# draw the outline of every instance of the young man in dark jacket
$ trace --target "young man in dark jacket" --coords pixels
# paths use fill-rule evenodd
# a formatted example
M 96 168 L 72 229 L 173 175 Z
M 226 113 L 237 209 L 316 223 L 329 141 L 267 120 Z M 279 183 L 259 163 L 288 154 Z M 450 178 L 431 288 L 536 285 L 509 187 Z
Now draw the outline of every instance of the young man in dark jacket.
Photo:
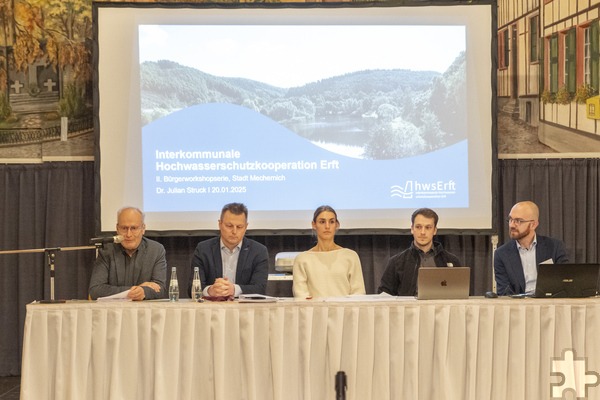
M 411 232 L 414 239 L 410 247 L 402 252 L 391 257 L 382 277 L 378 292 L 384 292 L 396 296 L 412 296 L 417 294 L 417 280 L 419 267 L 449 267 L 462 265 L 457 257 L 444 249 L 440 243 L 433 240 L 437 232 L 437 225 L 439 218 L 436 212 L 428 208 L 420 208 L 413 212 L 411 219 Z

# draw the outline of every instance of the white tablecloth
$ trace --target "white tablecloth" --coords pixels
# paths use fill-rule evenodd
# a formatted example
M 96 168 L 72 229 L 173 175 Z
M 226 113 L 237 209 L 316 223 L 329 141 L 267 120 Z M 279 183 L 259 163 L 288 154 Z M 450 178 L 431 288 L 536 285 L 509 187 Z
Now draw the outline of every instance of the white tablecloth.
M 589 383 L 595 383 L 593 372 L 600 372 L 600 299 L 567 300 L 517 299 L 471 299 L 450 301 L 408 301 L 360 302 L 287 301 L 257 304 L 240 303 L 144 302 L 69 302 L 65 304 L 31 304 L 27 306 L 22 367 L 21 400 L 141 399 L 322 400 L 335 398 L 334 382 L 336 373 L 342 369 L 347 375 L 346 399 L 351 400 L 380 399 L 511 399 L 551 399 L 553 383 L 560 383 L 561 377 L 552 375 L 553 359 L 559 360 L 571 353 L 583 360 Z M 600 386 L 587 385 L 587 399 L 600 399 Z M 571 372 L 583 364 L 576 360 Z

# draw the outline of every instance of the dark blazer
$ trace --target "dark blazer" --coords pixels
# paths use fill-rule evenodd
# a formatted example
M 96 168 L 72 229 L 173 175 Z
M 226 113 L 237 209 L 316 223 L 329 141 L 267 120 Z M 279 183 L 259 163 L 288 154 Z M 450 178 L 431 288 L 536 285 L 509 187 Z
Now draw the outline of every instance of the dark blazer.
M 525 292 L 525 285 L 526 285 L 523 268 L 516 242 L 516 240 L 512 240 L 497 248 L 494 257 L 494 268 L 496 283 L 496 290 L 499 295 L 521 294 Z M 536 256 L 536 264 L 552 259 L 554 263 L 567 263 L 569 262 L 563 242 L 553 238 L 537 235 Z
M 156 292 L 149 287 L 144 286 L 145 299 L 156 299 L 166 297 L 165 287 L 167 266 L 165 251 L 163 245 L 155 241 L 143 237 L 141 242 L 137 249 L 137 253 L 130 267 L 134 269 L 132 278 L 128 279 L 126 268 L 126 259 L 129 258 L 120 244 L 107 244 L 100 250 L 93 267 L 89 288 L 89 294 L 92 299 L 116 294 L 129 289 L 134 285 L 138 285 L 145 282 L 156 282 L 160 287 L 160 291 Z
M 265 294 L 268 276 L 268 252 L 265 246 L 251 239 L 244 237 L 242 241 L 236 272 L 236 279 L 235 283 L 240 286 L 243 294 L 256 293 Z M 206 286 L 213 284 L 217 278 L 223 277 L 223 271 L 220 244 L 220 237 L 216 237 L 200 242 L 197 246 L 193 255 L 191 266 L 191 272 L 188 287 L 188 293 L 191 293 L 191 288 L 194 268 L 199 267 L 200 278 L 203 290 Z

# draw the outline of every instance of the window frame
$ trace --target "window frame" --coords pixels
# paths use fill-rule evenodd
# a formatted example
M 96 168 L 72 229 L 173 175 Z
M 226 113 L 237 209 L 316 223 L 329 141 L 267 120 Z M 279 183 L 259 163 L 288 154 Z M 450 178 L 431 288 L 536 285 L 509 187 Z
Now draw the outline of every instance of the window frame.
M 540 57 L 540 52 L 539 43 L 540 39 L 539 34 L 539 13 L 538 15 L 532 16 L 529 20 L 529 38 L 530 42 L 529 45 L 529 49 L 530 63 L 534 64 L 539 63 Z

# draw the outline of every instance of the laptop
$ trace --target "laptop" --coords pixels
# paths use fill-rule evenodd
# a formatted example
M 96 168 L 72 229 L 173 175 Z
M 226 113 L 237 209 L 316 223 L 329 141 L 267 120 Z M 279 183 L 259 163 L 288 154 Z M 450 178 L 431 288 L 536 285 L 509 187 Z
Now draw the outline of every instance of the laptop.
M 422 267 L 418 269 L 417 292 L 417 299 L 421 300 L 444 299 L 466 299 L 469 297 L 470 285 L 470 267 Z
M 598 281 L 600 268 L 600 264 L 539 264 L 536 288 L 533 297 L 540 298 L 578 298 L 596 296 L 598 289 Z

